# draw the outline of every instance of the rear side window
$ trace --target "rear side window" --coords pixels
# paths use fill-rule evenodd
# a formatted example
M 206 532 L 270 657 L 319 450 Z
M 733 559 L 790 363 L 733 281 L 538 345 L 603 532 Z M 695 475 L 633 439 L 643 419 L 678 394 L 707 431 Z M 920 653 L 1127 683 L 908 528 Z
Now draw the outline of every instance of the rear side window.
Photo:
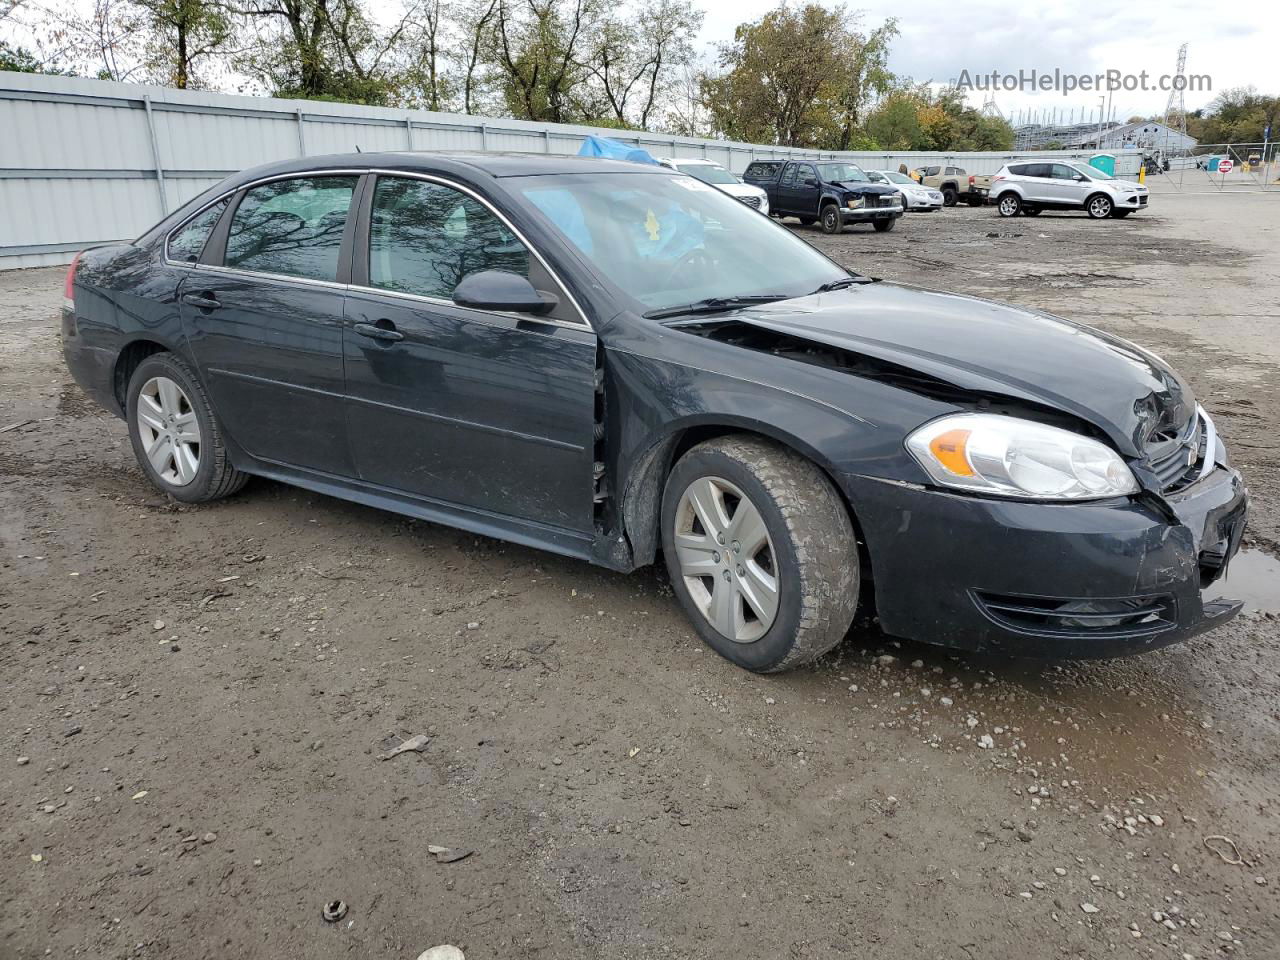
M 320 176 L 277 181 L 254 187 L 247 192 L 236 211 L 230 227 L 225 260 L 225 266 L 258 272 L 328 281 L 336 280 L 339 251 L 349 209 L 357 178 L 350 176 Z
M 1010 174 L 1017 176 L 1026 176 L 1030 165 L 1022 164 L 1018 164 L 1016 165 L 1011 165 L 1007 168 Z
M 530 257 L 527 248 L 488 208 L 467 194 L 446 185 L 406 178 L 379 177 L 375 188 L 370 229 L 369 270 L 370 286 L 447 300 L 464 277 L 474 272 L 496 269 L 529 276 Z
M 226 206 L 228 202 L 225 198 L 198 214 L 171 234 L 168 239 L 167 252 L 168 259 L 186 263 L 194 263 L 198 261 L 208 238 Z
M 946 167 L 946 175 L 964 175 L 965 172 L 964 169 L 957 167 Z
M 749 164 L 744 173 L 744 178 L 769 179 L 776 175 L 779 164 L 764 162 L 754 162 Z

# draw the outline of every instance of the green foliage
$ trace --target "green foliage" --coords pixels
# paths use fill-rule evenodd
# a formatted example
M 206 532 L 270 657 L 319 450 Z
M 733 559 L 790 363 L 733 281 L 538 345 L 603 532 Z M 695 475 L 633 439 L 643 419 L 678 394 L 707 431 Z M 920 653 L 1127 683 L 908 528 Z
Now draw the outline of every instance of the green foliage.
M 5 41 L 0 41 L 0 71 L 7 71 L 23 73 L 63 75 L 74 75 L 69 71 L 51 67 L 26 48 L 12 45 Z
M 1269 123 L 1272 128 L 1272 141 L 1276 140 L 1280 131 L 1280 97 L 1259 94 L 1253 87 L 1229 89 L 1220 94 L 1210 105 L 1207 111 L 1189 114 L 1187 118 L 1187 133 L 1206 145 L 1219 144 L 1262 143 L 1265 128 Z

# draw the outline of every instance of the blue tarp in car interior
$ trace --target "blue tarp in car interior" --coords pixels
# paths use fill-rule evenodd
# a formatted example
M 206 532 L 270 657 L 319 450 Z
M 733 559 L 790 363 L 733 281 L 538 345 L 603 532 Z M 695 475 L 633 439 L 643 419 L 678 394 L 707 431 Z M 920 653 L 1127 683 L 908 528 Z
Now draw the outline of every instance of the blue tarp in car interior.
M 578 156 L 591 157 L 597 157 L 656 165 L 657 161 L 646 151 L 638 147 L 630 146 L 617 140 L 592 135 L 587 137 L 578 152 Z

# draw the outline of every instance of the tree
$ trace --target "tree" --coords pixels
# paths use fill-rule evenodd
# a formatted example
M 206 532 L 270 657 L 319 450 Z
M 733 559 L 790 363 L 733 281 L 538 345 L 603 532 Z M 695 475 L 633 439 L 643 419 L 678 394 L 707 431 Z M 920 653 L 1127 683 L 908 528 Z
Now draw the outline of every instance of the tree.
M 1273 141 L 1280 127 L 1280 97 L 1259 94 L 1253 86 L 1228 89 L 1217 96 L 1202 117 L 1192 113 L 1187 118 L 1189 134 L 1206 144 L 1263 143 L 1266 125 L 1271 124 Z
M 154 78 L 164 84 L 184 89 L 191 85 L 202 62 L 221 52 L 233 37 L 234 23 L 226 8 L 214 0 L 132 0 L 142 13 L 143 26 L 148 35 L 146 41 L 146 53 Z
M 858 22 L 842 5 L 830 9 L 811 3 L 797 9 L 782 5 L 756 21 L 739 25 L 732 43 L 719 48 L 719 74 L 706 76 L 703 86 L 704 98 L 716 131 L 737 140 L 845 149 L 860 135 L 868 105 L 888 90 L 893 79 L 887 67 L 889 44 L 898 31 L 892 19 L 865 36 L 856 29 Z
M 584 79 L 586 71 L 582 64 L 583 49 L 599 27 L 603 0 L 525 0 L 525 7 L 515 7 L 513 0 L 498 0 L 494 24 L 493 55 L 505 104 L 510 114 L 521 119 L 562 123 L 572 118 L 573 91 Z
M 648 127 L 662 98 L 679 84 L 679 70 L 693 61 L 693 40 L 702 24 L 705 14 L 694 9 L 690 0 L 649 0 L 634 11 L 605 14 L 595 45 L 588 54 L 585 66 L 598 85 L 611 122 L 624 126 L 633 124 L 642 129 Z M 588 118 L 599 124 L 600 118 Z
M 410 20 L 418 11 L 411 7 L 391 29 L 381 29 L 372 21 L 359 0 L 262 0 L 227 9 L 246 18 L 256 32 L 256 41 L 238 59 L 238 67 L 266 83 L 277 96 L 325 99 L 374 104 L 392 103 L 399 95 L 399 78 L 391 68 L 393 50 L 399 50 Z

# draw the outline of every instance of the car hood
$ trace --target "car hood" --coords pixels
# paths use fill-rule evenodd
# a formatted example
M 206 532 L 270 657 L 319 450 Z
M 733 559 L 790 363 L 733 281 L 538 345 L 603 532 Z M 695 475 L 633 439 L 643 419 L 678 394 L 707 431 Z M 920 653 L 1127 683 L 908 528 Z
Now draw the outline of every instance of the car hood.
M 1145 442 L 1159 432 L 1184 426 L 1195 413 L 1195 399 L 1189 387 L 1163 360 L 1129 342 L 1075 322 L 987 300 L 884 283 L 868 283 L 832 292 L 749 308 L 734 314 L 736 320 L 910 368 L 968 391 L 1020 399 L 1068 413 L 1103 430 L 1124 455 L 1141 456 Z
M 760 187 L 745 183 L 736 183 L 734 184 L 713 184 L 716 188 L 730 195 L 737 197 L 753 196 L 757 197 L 766 196 L 765 192 Z
M 832 185 L 851 192 L 880 195 L 898 193 L 899 189 L 896 185 L 890 186 L 861 181 L 831 181 Z

